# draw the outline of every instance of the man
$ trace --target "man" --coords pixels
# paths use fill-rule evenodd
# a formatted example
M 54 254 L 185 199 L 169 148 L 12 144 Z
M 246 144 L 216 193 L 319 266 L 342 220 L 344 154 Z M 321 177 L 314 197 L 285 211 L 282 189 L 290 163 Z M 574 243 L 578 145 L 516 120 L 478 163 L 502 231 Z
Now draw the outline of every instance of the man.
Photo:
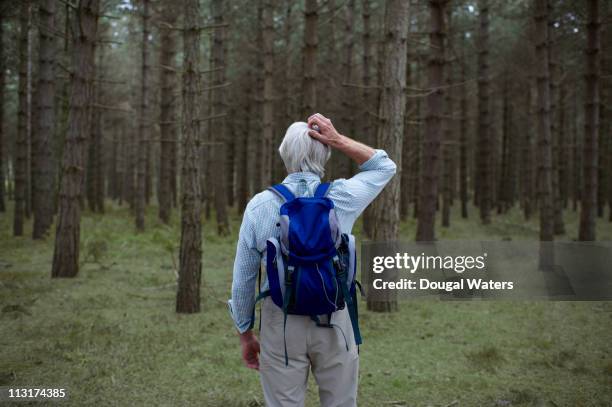
M 309 316 L 289 315 L 283 328 L 283 311 L 268 297 L 263 302 L 261 316 L 261 346 L 251 328 L 259 268 L 265 257 L 266 240 L 276 236 L 281 201 L 272 191 L 263 191 L 252 198 L 245 210 L 238 241 L 233 273 L 231 313 L 239 333 L 243 359 L 247 367 L 259 370 L 266 405 L 270 407 L 303 406 L 306 392 L 308 373 L 311 368 L 318 385 L 321 406 L 348 407 L 356 405 L 359 360 L 349 316 L 346 307 L 331 316 L 340 330 L 319 328 Z M 333 149 L 349 157 L 359 165 L 359 173 L 349 179 L 338 179 L 333 182 L 327 195 L 333 202 L 342 234 L 350 232 L 357 218 L 380 192 L 396 172 L 396 165 L 384 151 L 374 149 L 338 133 L 329 119 L 318 113 L 308 118 L 308 123 L 296 122 L 289 127 L 279 149 L 280 154 L 288 173 L 283 183 L 296 196 L 312 196 L 324 173 L 324 169 Z M 283 332 L 286 333 L 286 346 L 290 355 L 288 366 L 285 361 Z M 346 332 L 346 340 L 341 336 Z M 268 285 L 266 280 L 263 289 Z

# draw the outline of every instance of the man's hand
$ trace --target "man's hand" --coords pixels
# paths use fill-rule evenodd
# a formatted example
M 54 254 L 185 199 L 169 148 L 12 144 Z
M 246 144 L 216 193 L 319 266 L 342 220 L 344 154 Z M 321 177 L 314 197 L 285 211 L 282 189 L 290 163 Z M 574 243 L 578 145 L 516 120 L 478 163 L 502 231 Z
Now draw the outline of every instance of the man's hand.
M 334 148 L 340 148 L 344 138 L 334 127 L 330 119 L 327 118 L 319 113 L 316 113 L 308 118 L 308 125 L 312 130 L 309 131 L 309 135 L 322 143 Z M 314 129 L 315 124 L 318 128 L 318 131 Z
M 309 135 L 320 142 L 338 150 L 355 161 L 359 166 L 368 160 L 375 154 L 375 150 L 368 146 L 358 142 L 337 132 L 332 123 L 329 119 L 318 113 L 308 117 L 308 126 L 313 130 L 309 130 Z M 319 127 L 317 131 L 314 126 Z
M 258 355 L 260 352 L 260 346 L 258 341 L 252 330 L 250 330 L 240 334 L 240 341 L 242 352 L 242 357 L 244 361 L 247 368 L 258 370 L 259 368 L 259 359 Z

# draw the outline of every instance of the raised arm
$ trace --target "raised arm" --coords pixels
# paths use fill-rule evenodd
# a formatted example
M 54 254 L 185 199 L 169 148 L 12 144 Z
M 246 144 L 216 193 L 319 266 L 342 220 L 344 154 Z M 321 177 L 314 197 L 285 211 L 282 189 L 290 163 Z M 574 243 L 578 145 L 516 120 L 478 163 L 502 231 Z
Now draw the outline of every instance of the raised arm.
M 331 120 L 318 113 L 308 117 L 308 124 L 311 129 L 309 133 L 310 136 L 339 151 L 353 160 L 359 165 L 361 165 L 370 159 L 375 153 L 374 149 L 362 143 L 356 141 L 339 133 L 334 127 Z
M 348 179 L 340 179 L 335 181 L 328 195 L 333 200 L 335 205 L 344 215 L 344 219 L 340 219 L 344 229 L 350 229 L 357 218 L 382 190 L 396 172 L 396 165 L 383 150 L 376 150 L 364 144 L 354 140 L 337 132 L 330 120 L 319 114 L 315 114 L 308 119 L 309 127 L 319 129 L 308 132 L 314 138 L 326 144 L 353 159 L 359 166 L 359 173 Z

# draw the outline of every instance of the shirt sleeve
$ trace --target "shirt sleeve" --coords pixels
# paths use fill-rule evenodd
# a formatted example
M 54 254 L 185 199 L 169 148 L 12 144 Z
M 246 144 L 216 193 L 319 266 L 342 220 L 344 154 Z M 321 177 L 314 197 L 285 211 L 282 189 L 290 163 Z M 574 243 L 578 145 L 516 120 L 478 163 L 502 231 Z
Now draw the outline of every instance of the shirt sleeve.
M 344 220 L 350 224 L 346 227 L 352 228 L 352 224 L 365 209 L 377 196 L 394 175 L 396 172 L 396 164 L 390 159 L 385 151 L 381 150 L 376 150 L 374 155 L 367 161 L 360 165 L 358 173 L 349 179 L 339 179 L 333 182 L 329 192 L 328 197 L 332 199 L 336 208 L 348 219 Z
M 251 323 L 253 309 L 255 302 L 255 296 L 257 279 L 261 261 L 261 254 L 257 248 L 257 244 L 256 235 L 254 230 L 253 217 L 251 211 L 246 211 L 244 215 L 239 234 L 233 271 L 232 292 L 232 298 L 230 306 L 230 311 L 235 324 L 239 332 L 242 333 L 248 330 Z

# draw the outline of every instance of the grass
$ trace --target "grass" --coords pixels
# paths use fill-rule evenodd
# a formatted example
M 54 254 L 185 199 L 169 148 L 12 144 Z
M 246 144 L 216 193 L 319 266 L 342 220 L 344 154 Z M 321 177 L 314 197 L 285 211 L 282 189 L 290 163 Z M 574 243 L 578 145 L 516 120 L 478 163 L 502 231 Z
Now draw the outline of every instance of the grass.
M 83 265 L 77 279 L 50 280 L 53 239 L 33 242 L 29 237 L 13 238 L 11 232 L 12 219 L 4 213 L 0 219 L 0 386 L 57 386 L 69 389 L 71 405 L 163 405 L 260 406 L 263 402 L 257 374 L 242 366 L 237 339 L 225 305 L 231 283 L 231 270 L 239 219 L 232 217 L 232 235 L 224 239 L 214 235 L 214 221 L 205 224 L 202 312 L 194 315 L 175 314 L 175 268 L 179 229 L 176 213 L 170 227 L 157 223 L 154 207 L 147 213 L 147 233 L 134 234 L 133 219 L 125 208 L 109 207 L 106 216 L 85 213 L 82 224 Z M 361 318 L 364 343 L 361 349 L 359 404 L 365 406 L 508 406 L 531 405 L 570 406 L 609 406 L 612 402 L 612 304 L 600 302 L 414 302 L 402 302 L 398 313 L 383 315 L 362 311 Z M 518 210 L 494 219 L 486 228 L 477 222 L 453 218 L 452 228 L 437 230 L 440 239 L 537 239 L 537 220 L 524 222 Z M 600 219 L 597 229 L 601 240 L 612 240 L 612 225 Z M 578 216 L 568 210 L 566 218 L 569 239 L 576 235 Z M 412 219 L 400 225 L 403 238 L 413 239 L 415 224 Z M 316 390 L 311 377 L 307 405 L 318 405 Z

